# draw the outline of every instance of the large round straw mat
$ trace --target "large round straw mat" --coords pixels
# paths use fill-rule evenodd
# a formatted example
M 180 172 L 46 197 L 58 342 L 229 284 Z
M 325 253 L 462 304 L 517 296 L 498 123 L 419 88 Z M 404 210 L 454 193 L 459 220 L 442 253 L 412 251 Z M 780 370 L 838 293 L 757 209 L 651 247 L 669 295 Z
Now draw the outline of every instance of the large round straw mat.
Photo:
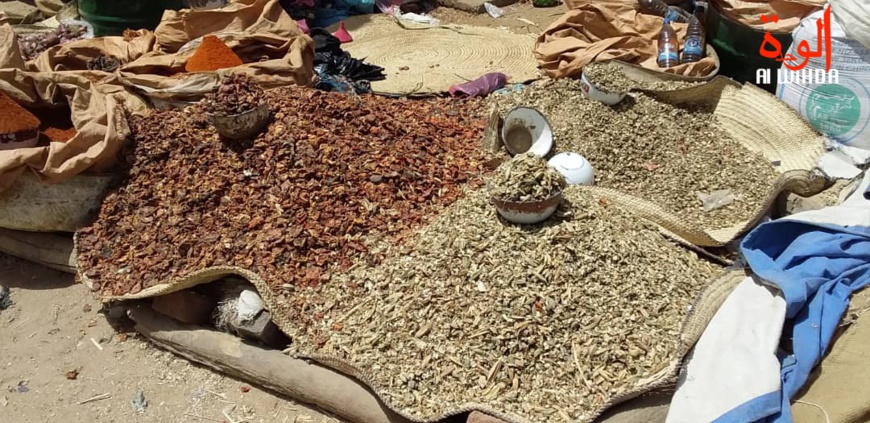
M 538 77 L 537 63 L 532 53 L 535 37 L 490 28 L 459 26 L 446 26 L 428 27 L 401 25 L 386 15 L 368 15 L 349 19 L 345 25 L 355 40 L 341 47 L 355 57 L 385 68 L 386 81 L 372 81 L 372 90 L 379 93 L 406 95 L 446 92 L 451 85 L 467 82 L 490 72 L 501 72 L 509 76 L 511 82 L 526 82 Z

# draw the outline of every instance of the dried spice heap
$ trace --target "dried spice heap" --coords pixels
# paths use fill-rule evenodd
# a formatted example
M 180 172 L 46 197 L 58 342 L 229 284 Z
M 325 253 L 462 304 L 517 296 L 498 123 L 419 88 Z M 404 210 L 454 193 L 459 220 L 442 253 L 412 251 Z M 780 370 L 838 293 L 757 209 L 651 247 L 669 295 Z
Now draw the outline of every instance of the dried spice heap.
M 274 115 L 273 123 L 246 147 L 224 145 L 200 109 L 154 112 L 148 117 L 131 117 L 135 148 L 126 154 L 130 174 L 122 190 L 107 195 L 95 224 L 79 232 L 79 265 L 82 273 L 101 285 L 103 295 L 121 295 L 179 278 L 209 266 L 234 265 L 258 272 L 278 294 L 284 286 L 317 285 L 328 280 L 330 273 L 351 267 L 353 258 L 375 262 L 379 258 L 368 250 L 366 241 L 398 236 L 462 195 L 461 184 L 478 182 L 483 160 L 475 148 L 485 122 L 464 112 L 462 101 L 443 99 L 416 101 L 364 96 L 359 99 L 302 88 L 284 88 L 264 93 Z
M 213 93 L 209 93 L 204 100 L 205 107 L 208 112 L 223 115 L 231 115 L 243 113 L 254 109 L 264 101 L 264 93 L 254 79 L 242 74 L 232 74 L 222 80 Z
M 93 59 L 89 60 L 86 67 L 90 70 L 95 70 L 107 72 L 113 72 L 119 68 L 121 64 L 120 60 L 111 56 L 99 55 Z
M 42 130 L 42 134 L 46 136 L 50 141 L 55 142 L 66 142 L 73 138 L 77 133 L 76 128 L 61 128 L 49 127 Z
M 203 38 L 199 46 L 190 58 L 185 65 L 185 70 L 189 72 L 212 71 L 239 66 L 243 64 L 242 60 L 222 41 L 217 37 L 213 35 L 208 35 Z
M 538 108 L 546 116 L 553 127 L 556 152 L 575 152 L 587 158 L 595 169 L 596 185 L 616 189 L 653 202 L 694 223 L 713 228 L 730 227 L 751 217 L 769 193 L 777 174 L 772 165 L 760 154 L 750 151 L 732 138 L 716 121 L 709 106 L 699 105 L 676 106 L 658 101 L 642 93 L 634 93 L 614 107 L 584 97 L 579 82 L 568 80 L 548 80 L 518 92 L 494 97 L 502 114 L 519 105 Z M 697 192 L 707 193 L 726 188 L 742 200 L 709 212 L 704 211 Z
M 0 92 L 0 144 L 23 141 L 35 137 L 40 123 L 39 119 L 4 93 Z
M 37 57 L 41 53 L 56 45 L 64 44 L 68 42 L 80 39 L 86 35 L 87 30 L 84 26 L 61 24 L 54 31 L 48 32 L 38 32 L 30 34 L 23 34 L 18 36 L 18 43 L 21 53 L 26 60 L 31 60 Z
M 612 63 L 606 63 L 596 62 L 584 66 L 583 73 L 589 81 L 602 91 L 614 93 L 621 93 L 626 92 L 639 85 L 637 82 L 627 77 L 623 72 L 620 67 Z
M 567 187 L 560 218 L 530 230 L 500 223 L 483 192 L 473 192 L 453 205 L 402 248 L 394 249 L 381 265 L 358 268 L 318 291 L 300 288 L 291 296 L 316 315 L 309 325 L 297 317 L 290 328 L 298 352 L 339 356 L 367 372 L 391 404 L 422 418 L 431 418 L 474 401 L 538 422 L 573 421 L 587 417 L 607 401 L 664 368 L 673 358 L 676 341 L 688 307 L 719 268 L 663 238 L 655 228 L 614 206 L 606 207 L 577 187 Z
M 544 159 L 532 153 L 524 153 L 517 156 L 499 166 L 489 185 L 493 196 L 505 201 L 528 202 L 545 200 L 560 191 L 566 184 L 564 177 Z

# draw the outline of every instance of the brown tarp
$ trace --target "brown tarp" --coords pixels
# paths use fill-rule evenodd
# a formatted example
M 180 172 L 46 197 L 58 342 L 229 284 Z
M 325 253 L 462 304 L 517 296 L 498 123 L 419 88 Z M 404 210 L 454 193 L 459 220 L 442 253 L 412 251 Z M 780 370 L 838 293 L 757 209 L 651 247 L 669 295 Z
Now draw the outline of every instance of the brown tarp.
M 71 71 L 86 70 L 88 61 L 102 55 L 116 58 L 124 63 L 131 62 L 152 51 L 156 45 L 156 37 L 152 32 L 145 30 L 135 31 L 135 37 L 131 34 L 127 37 L 113 36 L 79 40 L 52 47 L 42 53 L 33 60 L 26 63 L 26 70 L 33 72 Z
M 296 23 L 283 9 L 277 0 L 235 0 L 223 8 L 208 10 L 197 10 L 185 9 L 178 11 L 168 10 L 164 12 L 161 22 L 155 30 L 160 49 L 168 53 L 174 53 L 187 43 L 208 34 L 223 32 L 267 33 L 283 38 L 292 39 L 303 34 Z
M 571 10 L 551 25 L 538 37 L 534 50 L 535 57 L 547 75 L 551 77 L 575 77 L 580 75 L 582 67 L 592 62 L 615 59 L 667 73 L 689 76 L 710 76 L 717 67 L 716 59 L 707 57 L 696 63 L 683 64 L 667 69 L 661 69 L 656 65 L 657 39 L 664 20 L 660 17 L 638 13 L 636 0 L 569 0 L 567 4 Z M 686 35 L 687 24 L 673 23 L 674 28 L 681 41 Z
M 267 33 L 241 33 L 222 33 L 217 35 L 247 64 L 214 72 L 200 72 L 184 73 L 184 66 L 189 58 L 195 53 L 195 47 L 187 48 L 174 54 L 153 54 L 144 56 L 120 69 L 120 77 L 124 84 L 135 88 L 153 101 L 157 107 L 166 103 L 170 104 L 197 101 L 217 85 L 222 75 L 230 73 L 242 73 L 252 76 L 265 89 L 291 85 L 308 86 L 313 83 L 315 75 L 313 68 L 314 52 L 314 44 L 310 37 L 302 35 L 290 38 Z
M 713 6 L 729 19 L 760 30 L 780 32 L 789 32 L 796 28 L 802 19 L 814 12 L 819 10 L 826 4 L 828 0 L 765 0 L 761 1 L 725 0 L 712 0 Z M 770 21 L 766 23 L 761 20 L 762 15 L 774 15 L 778 18 L 778 22 Z

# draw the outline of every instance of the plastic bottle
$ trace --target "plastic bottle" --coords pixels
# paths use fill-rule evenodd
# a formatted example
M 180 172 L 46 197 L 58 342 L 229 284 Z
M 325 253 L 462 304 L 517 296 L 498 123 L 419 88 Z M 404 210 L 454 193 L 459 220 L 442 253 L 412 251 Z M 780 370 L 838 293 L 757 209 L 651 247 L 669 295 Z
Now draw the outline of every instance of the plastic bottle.
M 670 19 L 665 19 L 661 30 L 658 37 L 658 50 L 657 63 L 660 68 L 669 68 L 679 64 L 679 48 L 677 36 L 673 28 L 670 24 Z
M 671 22 L 687 22 L 688 20 L 674 8 L 671 8 L 661 0 L 638 0 L 638 3 L 641 13 L 660 16 L 666 19 L 670 19 Z
M 681 63 L 692 63 L 701 60 L 705 55 L 706 44 L 705 39 L 705 31 L 704 27 L 705 15 L 707 5 L 706 2 L 697 2 L 693 16 L 689 23 L 682 53 Z

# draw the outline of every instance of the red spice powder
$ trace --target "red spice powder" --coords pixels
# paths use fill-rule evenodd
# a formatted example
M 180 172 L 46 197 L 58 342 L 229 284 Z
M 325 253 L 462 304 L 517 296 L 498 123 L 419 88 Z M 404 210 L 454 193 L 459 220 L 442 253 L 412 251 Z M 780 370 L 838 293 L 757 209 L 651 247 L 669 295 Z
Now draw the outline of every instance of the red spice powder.
M 18 104 L 4 93 L 0 92 L 0 134 L 14 134 L 19 132 L 36 130 L 40 124 L 39 119 L 23 107 Z
M 204 37 L 201 43 L 195 52 L 186 63 L 185 68 L 186 72 L 211 71 L 226 68 L 230 68 L 242 65 L 243 61 L 222 41 L 216 36 L 210 35 Z
M 50 141 L 55 142 L 67 142 L 77 134 L 76 128 L 63 129 L 54 127 L 49 127 L 42 130 L 42 134 L 46 136 Z

